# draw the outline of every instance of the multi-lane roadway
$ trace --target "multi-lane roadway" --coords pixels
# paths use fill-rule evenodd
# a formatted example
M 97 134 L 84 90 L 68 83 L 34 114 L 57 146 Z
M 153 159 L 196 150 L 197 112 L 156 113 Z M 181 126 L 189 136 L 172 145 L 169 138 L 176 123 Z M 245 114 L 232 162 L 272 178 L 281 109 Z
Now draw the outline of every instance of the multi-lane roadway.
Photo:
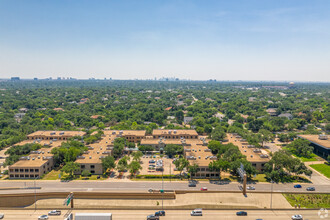
M 87 191 L 138 191 L 136 192 L 145 191 L 152 189 L 157 190 L 162 189 L 162 182 L 160 181 L 131 181 L 127 182 L 113 181 L 115 182 L 107 181 L 73 181 L 69 182 L 51 181 L 36 181 L 36 186 L 41 187 L 37 192 L 54 192 Z M 229 192 L 239 192 L 241 184 L 236 182 L 227 183 L 225 182 L 199 182 L 196 187 L 188 187 L 188 182 L 163 182 L 163 188 L 166 190 L 199 190 L 203 187 L 207 187 L 209 189 L 207 190 Z M 315 186 L 315 192 L 330 193 L 330 189 L 328 185 L 301 184 L 303 188 L 294 188 L 294 184 L 290 183 L 284 184 L 274 184 L 266 183 L 259 183 L 255 184 L 252 184 L 255 188 L 254 192 L 306 192 L 306 188 L 310 186 Z M 34 186 L 34 181 L 0 181 L 0 188 L 13 187 L 21 188 L 19 192 L 30 192 L 34 189 L 22 189 L 22 188 Z M 18 189 L 13 190 L 0 190 L 0 194 L 7 193 L 13 193 L 13 191 L 18 192 Z
M 313 220 L 320 219 L 321 215 L 325 217 L 326 218 L 321 219 L 328 219 L 330 218 L 325 216 L 326 212 L 320 212 L 320 216 L 318 210 L 283 210 L 279 211 L 259 210 L 253 210 L 247 211 L 249 216 L 236 216 L 236 212 L 240 210 L 203 210 L 203 216 L 190 216 L 190 210 L 166 210 L 166 216 L 160 217 L 160 220 L 170 220 L 177 219 L 188 220 L 219 219 L 230 220 L 234 219 L 249 220 L 261 219 L 266 220 L 290 220 L 292 215 L 299 214 L 303 216 L 304 220 Z M 153 214 L 156 210 L 99 210 L 95 211 L 91 210 L 75 210 L 71 213 L 88 212 L 104 212 L 102 213 L 110 212 L 113 216 L 112 220 L 120 219 L 124 219 L 145 220 L 148 215 Z M 2 210 L 1 212 L 5 214 L 5 219 L 38 219 L 38 216 L 48 213 L 48 210 Z M 69 211 L 66 210 L 62 210 L 62 216 L 50 216 L 49 220 L 56 219 L 64 219 L 64 215 Z

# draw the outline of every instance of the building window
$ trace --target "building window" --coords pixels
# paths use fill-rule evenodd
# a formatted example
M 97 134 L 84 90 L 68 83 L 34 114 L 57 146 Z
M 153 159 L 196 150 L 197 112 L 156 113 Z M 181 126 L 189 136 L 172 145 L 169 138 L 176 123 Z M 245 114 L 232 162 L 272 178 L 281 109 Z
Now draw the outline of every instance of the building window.
M 30 175 L 30 178 L 34 178 L 34 175 Z
M 20 174 L 20 177 L 23 178 L 25 176 L 22 174 Z
M 252 166 L 256 167 L 256 164 L 254 163 L 252 163 Z
M 29 178 L 29 175 L 25 175 L 25 178 Z
M 15 177 L 19 177 L 18 173 L 17 175 L 16 173 Z
M 94 165 L 89 166 L 93 169 L 94 167 L 95 169 L 95 165 Z
M 14 177 L 13 173 L 12 175 L 11 173 L 10 177 Z
M 15 170 L 11 169 L 10 168 L 10 172 L 13 172 Z
M 24 169 L 20 169 L 20 172 L 24 172 Z
M 30 172 L 34 172 L 34 170 L 32 169 L 30 169 Z
M 35 172 L 39 172 L 39 169 L 35 169 Z
M 91 174 L 95 174 L 95 171 L 93 170 L 91 170 Z
M 25 172 L 29 172 L 29 169 L 25 169 Z

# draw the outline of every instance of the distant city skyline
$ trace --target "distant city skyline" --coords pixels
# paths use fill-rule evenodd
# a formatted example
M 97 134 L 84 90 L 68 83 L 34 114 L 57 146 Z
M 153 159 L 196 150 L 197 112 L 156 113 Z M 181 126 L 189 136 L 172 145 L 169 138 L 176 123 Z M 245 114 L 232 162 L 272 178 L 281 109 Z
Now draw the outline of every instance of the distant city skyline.
M 304 0 L 282 1 L 275 0 L 265 1 L 253 0 L 249 1 L 189 0 L 177 0 L 159 1 L 145 0 L 109 1 L 105 0 L 93 1 L 84 0 L 78 1 L 0 0 L 0 78 L 19 77 L 23 79 L 69 77 L 80 79 L 96 78 L 133 79 L 175 78 L 197 80 L 238 81 L 330 81 L 330 2 L 323 0 L 310 1 Z

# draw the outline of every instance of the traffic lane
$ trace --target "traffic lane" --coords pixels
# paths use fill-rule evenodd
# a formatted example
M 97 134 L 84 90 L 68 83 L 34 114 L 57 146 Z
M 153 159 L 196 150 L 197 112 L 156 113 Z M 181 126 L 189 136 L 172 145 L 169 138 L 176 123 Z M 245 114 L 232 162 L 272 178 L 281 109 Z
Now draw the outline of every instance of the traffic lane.
M 157 190 L 162 189 L 162 182 L 139 182 L 141 181 L 133 182 L 78 182 L 74 181 L 70 182 L 48 182 L 38 181 L 36 185 L 37 187 L 41 187 L 41 189 L 37 189 L 37 191 L 52 191 L 83 190 L 91 191 L 100 189 L 101 190 L 111 191 L 120 189 L 132 191 L 146 191 L 149 189 L 153 189 Z M 196 187 L 189 187 L 187 182 L 164 182 L 164 190 L 199 190 L 203 187 L 206 187 L 210 190 L 223 191 L 240 191 L 240 186 L 243 184 L 235 183 L 201 182 L 196 185 Z M 301 184 L 303 188 L 294 188 L 294 184 L 291 183 L 283 184 L 255 183 L 257 184 L 247 184 L 255 187 L 255 191 L 268 192 L 305 192 L 307 187 L 312 186 L 316 188 L 315 192 L 330 192 L 330 187 L 327 185 Z M 9 183 L 8 182 L 0 184 L 0 187 L 25 187 L 30 185 L 24 185 L 24 183 L 17 182 Z M 9 190 L 1 190 L 0 193 L 5 193 Z M 34 191 L 34 189 L 30 189 L 32 190 L 27 191 Z
M 241 210 L 203 210 L 203 216 L 191 216 L 190 214 L 191 210 L 166 210 L 166 216 L 160 217 L 161 220 L 184 219 L 190 220 L 201 219 L 240 219 L 247 220 L 261 218 L 265 220 L 290 219 L 292 215 L 297 214 L 303 215 L 304 219 L 306 220 L 321 219 L 318 215 L 318 210 L 294 210 L 276 211 L 254 210 L 247 210 L 248 216 L 236 216 L 236 212 Z M 71 213 L 112 213 L 114 220 L 119 219 L 145 219 L 149 215 L 159 210 L 75 210 Z M 47 214 L 49 210 L 1 210 L 5 215 L 5 219 L 37 219 L 41 215 Z M 49 219 L 63 219 L 65 214 L 71 212 L 67 210 L 62 210 L 62 214 L 59 216 L 49 216 Z

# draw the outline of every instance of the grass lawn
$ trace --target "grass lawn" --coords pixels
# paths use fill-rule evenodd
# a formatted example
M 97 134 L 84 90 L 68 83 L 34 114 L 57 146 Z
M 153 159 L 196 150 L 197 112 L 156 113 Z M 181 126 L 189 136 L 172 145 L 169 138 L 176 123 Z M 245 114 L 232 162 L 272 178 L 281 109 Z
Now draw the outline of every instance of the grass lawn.
M 300 207 L 311 208 L 329 208 L 330 206 L 330 194 L 282 194 L 293 207 L 296 205 L 300 204 L 302 206 Z
M 55 180 L 59 179 L 59 177 L 60 171 L 53 170 L 51 171 L 45 175 L 42 179 L 43 180 Z
M 311 167 L 324 175 L 328 178 L 330 178 L 330 166 L 326 164 L 314 164 L 309 166 Z
M 253 177 L 252 180 L 259 182 L 267 182 L 266 177 L 266 175 L 264 174 L 257 174 L 256 177 Z

